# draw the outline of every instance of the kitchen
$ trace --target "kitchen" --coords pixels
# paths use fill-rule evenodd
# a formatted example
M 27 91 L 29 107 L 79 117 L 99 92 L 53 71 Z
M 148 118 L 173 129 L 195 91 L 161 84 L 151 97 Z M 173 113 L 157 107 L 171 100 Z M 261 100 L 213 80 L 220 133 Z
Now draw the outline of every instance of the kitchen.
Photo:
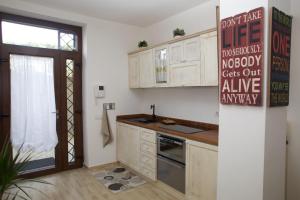
M 76 115 L 82 115 L 82 153 L 74 159 L 82 159 L 83 169 L 91 169 L 117 163 L 144 178 L 147 184 L 141 186 L 123 193 L 128 198 L 134 199 L 143 196 L 143 190 L 150 198 L 165 199 L 199 199 L 238 200 L 283 199 L 294 200 L 300 195 L 296 186 L 299 182 L 297 174 L 298 129 L 297 122 L 297 74 L 297 45 L 292 45 L 291 56 L 290 107 L 269 108 L 269 83 L 270 77 L 268 72 L 270 48 L 270 8 L 274 6 L 288 14 L 298 16 L 297 1 L 272 1 L 259 0 L 243 2 L 236 0 L 216 0 L 187 2 L 167 3 L 157 2 L 156 11 L 146 9 L 147 16 L 139 17 L 124 10 L 118 10 L 120 5 L 114 5 L 109 15 L 105 10 L 89 12 L 76 1 L 73 6 L 64 1 L 50 2 L 33 0 L 3 0 L 0 4 L 1 11 L 24 16 L 82 27 L 82 109 L 76 110 Z M 221 36 L 222 23 L 218 26 L 220 20 L 236 16 L 260 7 L 264 7 L 261 41 L 235 51 L 222 49 L 218 40 Z M 82 184 L 78 181 L 83 190 L 89 187 L 96 191 L 83 193 L 87 199 L 96 198 L 99 187 L 87 181 L 85 172 L 79 171 L 77 178 L 82 179 Z M 112 135 L 112 142 L 104 147 L 102 133 L 103 113 L 106 109 Z M 175 28 L 183 28 L 186 34 L 181 37 L 172 37 Z M 259 11 L 249 14 L 247 20 L 259 20 L 262 16 Z M 83 199 L 79 190 L 73 190 L 65 183 L 63 189 L 73 192 Z M 293 23 L 293 41 L 299 41 L 295 36 L 300 26 Z M 122 198 L 102 190 L 104 186 L 101 190 L 106 198 Z M 147 40 L 148 47 L 138 48 L 138 42 Z M 251 54 L 251 56 L 232 58 L 234 53 L 241 55 Z M 157 187 L 166 188 L 167 193 L 157 191 Z M 290 144 L 286 146 L 286 129 L 288 129 L 288 139 Z M 246 104 L 252 106 L 232 105 L 228 104 Z M 71 198 L 64 191 L 65 199 Z M 227 24 L 237 23 L 232 19 Z M 242 36 L 246 29 L 240 29 Z M 246 37 L 240 37 L 243 44 Z M 173 13 L 166 12 L 172 7 Z M 281 85 L 276 86 L 280 89 L 285 88 Z M 147 7 L 139 4 L 141 9 Z M 59 179 L 63 182 L 69 178 Z M 256 26 L 253 35 L 257 34 Z M 172 194 L 179 195 L 173 198 Z

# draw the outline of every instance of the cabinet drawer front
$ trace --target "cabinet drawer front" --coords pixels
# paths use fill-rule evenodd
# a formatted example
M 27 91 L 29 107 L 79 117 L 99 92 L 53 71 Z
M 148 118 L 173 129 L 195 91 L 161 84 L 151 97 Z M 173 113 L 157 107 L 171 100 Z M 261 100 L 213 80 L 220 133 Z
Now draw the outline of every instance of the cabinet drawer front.
M 148 154 L 154 155 L 155 157 L 156 153 L 156 145 L 153 143 L 146 142 L 142 141 L 141 144 L 141 146 L 140 147 L 142 152 Z
M 156 132 L 150 130 L 144 129 L 141 130 L 141 135 L 140 135 L 142 140 L 153 143 L 156 143 Z
M 156 175 L 155 171 L 148 168 L 144 165 L 141 165 L 140 168 L 140 173 L 146 177 L 150 178 L 152 180 L 156 180 Z
M 155 170 L 156 168 L 156 157 L 152 155 L 150 155 L 150 156 L 144 153 L 141 153 L 140 159 L 141 165 L 143 165 L 147 166 L 152 169 Z

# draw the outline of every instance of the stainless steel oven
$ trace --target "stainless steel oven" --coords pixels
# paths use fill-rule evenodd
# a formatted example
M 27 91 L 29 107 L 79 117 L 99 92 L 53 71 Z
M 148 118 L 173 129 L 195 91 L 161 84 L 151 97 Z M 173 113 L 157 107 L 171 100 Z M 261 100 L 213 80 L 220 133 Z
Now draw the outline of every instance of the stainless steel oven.
M 157 176 L 158 180 L 159 180 L 184 193 L 185 193 L 185 140 L 157 133 L 157 140 Z

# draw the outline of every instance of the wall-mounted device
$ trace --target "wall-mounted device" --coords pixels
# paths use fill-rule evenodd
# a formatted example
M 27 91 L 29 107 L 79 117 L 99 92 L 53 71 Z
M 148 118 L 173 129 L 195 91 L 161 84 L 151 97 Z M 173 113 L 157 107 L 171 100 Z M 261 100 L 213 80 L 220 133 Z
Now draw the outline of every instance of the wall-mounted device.
M 95 85 L 94 90 L 95 99 L 96 98 L 104 98 L 105 97 L 105 93 L 104 86 L 99 84 L 97 85 Z

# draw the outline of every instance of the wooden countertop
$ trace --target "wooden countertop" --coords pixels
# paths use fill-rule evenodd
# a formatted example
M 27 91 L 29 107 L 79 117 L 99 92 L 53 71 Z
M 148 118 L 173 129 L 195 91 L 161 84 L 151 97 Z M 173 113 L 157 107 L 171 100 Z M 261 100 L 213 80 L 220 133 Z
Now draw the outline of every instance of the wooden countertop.
M 117 116 L 117 121 L 120 122 L 140 127 L 152 130 L 159 132 L 161 132 L 180 137 L 192 140 L 209 144 L 218 146 L 218 125 L 205 123 L 180 119 L 158 116 L 157 117 L 158 122 L 152 123 L 146 123 L 130 121 L 130 119 L 137 118 L 151 118 L 151 115 L 143 114 L 136 114 L 134 115 L 123 115 Z M 200 128 L 205 130 L 207 130 L 202 132 L 190 134 L 184 134 L 186 133 L 170 130 L 168 130 L 160 127 L 161 123 L 160 122 L 164 119 L 170 119 L 176 121 L 176 124 L 183 125 L 195 128 Z

